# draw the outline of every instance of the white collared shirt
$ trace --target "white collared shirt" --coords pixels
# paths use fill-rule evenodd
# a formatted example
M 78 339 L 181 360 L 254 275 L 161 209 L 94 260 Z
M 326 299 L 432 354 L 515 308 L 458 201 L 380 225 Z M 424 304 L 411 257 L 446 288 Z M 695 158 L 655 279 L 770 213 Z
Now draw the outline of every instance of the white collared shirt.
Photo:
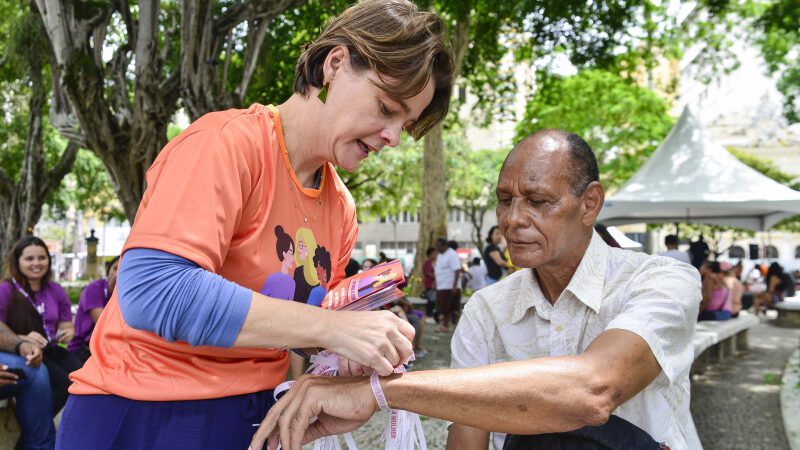
M 661 372 L 651 384 L 612 413 L 647 431 L 656 441 L 664 443 L 672 449 L 701 448 L 690 414 L 690 370 L 694 357 L 692 344 L 701 296 L 699 273 L 694 267 L 669 258 L 652 256 L 607 246 L 595 231 L 584 256 L 568 286 L 553 305 L 546 301 L 530 268 L 521 270 L 498 282 L 475 293 L 466 305 L 451 344 L 452 369 L 551 356 L 564 356 L 582 353 L 600 334 L 609 329 L 624 329 L 640 335 L 648 344 L 661 367 Z M 502 449 L 504 434 L 494 433 L 495 448 Z M 577 348 L 585 325 L 585 333 L 581 347 Z

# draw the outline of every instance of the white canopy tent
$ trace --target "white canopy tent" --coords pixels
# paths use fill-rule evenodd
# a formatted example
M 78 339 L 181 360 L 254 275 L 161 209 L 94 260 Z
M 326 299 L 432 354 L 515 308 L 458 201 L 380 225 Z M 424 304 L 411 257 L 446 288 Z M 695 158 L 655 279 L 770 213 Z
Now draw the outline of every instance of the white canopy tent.
M 597 220 L 608 226 L 632 223 L 701 223 L 734 226 L 758 231 L 767 230 L 785 218 L 800 214 L 800 193 L 773 180 L 742 163 L 721 145 L 713 141 L 702 128 L 699 119 L 687 107 L 665 140 L 634 176 L 616 193 L 606 200 Z
M 606 228 L 608 232 L 620 246 L 621 248 L 635 251 L 639 252 L 643 251 L 643 246 L 641 243 L 634 241 L 626 236 L 626 235 L 615 227 L 611 226 Z

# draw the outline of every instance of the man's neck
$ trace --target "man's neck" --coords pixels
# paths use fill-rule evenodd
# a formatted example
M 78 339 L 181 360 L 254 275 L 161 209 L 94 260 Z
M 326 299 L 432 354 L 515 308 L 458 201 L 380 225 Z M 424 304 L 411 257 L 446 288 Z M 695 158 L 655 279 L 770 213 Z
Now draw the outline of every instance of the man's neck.
M 536 277 L 540 290 L 551 305 L 554 305 L 560 296 L 569 284 L 589 247 L 591 242 L 592 234 L 589 234 L 587 239 L 583 240 L 576 245 L 576 251 L 561 261 L 555 261 L 543 266 L 532 269 L 532 276 Z

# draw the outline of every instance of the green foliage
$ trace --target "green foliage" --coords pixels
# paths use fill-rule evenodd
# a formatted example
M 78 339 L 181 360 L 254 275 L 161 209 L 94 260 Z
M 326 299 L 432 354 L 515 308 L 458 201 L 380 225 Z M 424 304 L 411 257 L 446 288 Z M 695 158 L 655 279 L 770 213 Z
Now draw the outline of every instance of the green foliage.
M 535 97 L 527 104 L 524 119 L 517 125 L 517 141 L 537 130 L 548 128 L 558 128 L 573 132 L 584 138 L 594 151 L 600 167 L 601 179 L 607 187 L 619 186 L 632 176 L 657 147 L 670 130 L 673 122 L 667 113 L 668 104 L 651 91 L 640 87 L 616 74 L 600 70 L 585 70 L 572 77 L 560 77 L 540 73 L 537 82 L 538 88 Z
M 735 148 L 728 148 L 729 152 L 742 162 L 751 168 L 770 178 L 795 190 L 800 190 L 800 180 L 795 176 L 786 173 L 780 170 L 771 160 L 755 156 Z
M 795 190 L 800 190 L 800 179 L 794 176 L 781 171 L 771 160 L 757 157 L 740 150 L 729 148 L 728 150 L 742 162 L 766 176 Z M 800 216 L 793 216 L 782 221 L 773 227 L 775 229 L 793 232 L 800 232 Z
M 179 135 L 183 130 L 183 128 L 182 128 L 176 124 L 172 123 L 171 122 L 168 126 L 167 133 L 167 140 L 170 141 L 175 137 Z
M 48 51 L 49 45 L 43 26 L 41 19 L 38 15 L 30 13 L 28 14 L 23 14 L 10 24 L 9 33 L 9 39 L 7 51 L 7 55 L 15 62 L 17 67 L 26 74 L 41 72 L 42 68 L 48 63 L 49 53 Z
M 310 0 L 300 7 L 289 11 L 275 19 L 270 26 L 261 49 L 257 68 L 254 74 L 243 104 L 262 103 L 280 103 L 290 97 L 293 92 L 294 71 L 296 62 L 302 52 L 304 46 L 316 38 L 330 18 L 340 13 L 348 6 L 355 2 L 352 0 Z M 241 63 L 238 67 L 232 66 L 230 79 L 241 79 Z
M 355 173 L 348 173 L 339 168 L 339 173 L 353 196 L 358 209 L 359 220 L 368 220 L 380 217 L 391 216 L 405 211 L 416 212 L 420 205 L 421 197 L 422 158 L 423 150 L 422 141 L 416 142 L 409 136 L 403 136 L 401 143 L 397 148 L 386 148 L 364 160 Z
M 754 25 L 759 32 L 756 41 L 760 47 L 770 72 L 774 74 L 781 74 L 777 86 L 784 96 L 784 115 L 790 123 L 800 122 L 800 3 L 796 0 L 771 0 L 763 10 Z M 757 11 L 762 4 L 756 3 L 753 9 Z
M 76 286 L 70 286 L 65 289 L 68 297 L 72 305 L 76 305 L 79 303 L 80 297 L 84 287 Z
M 469 22 L 469 43 L 460 72 L 462 86 L 469 86 L 471 93 L 477 97 L 476 124 L 486 124 L 496 118 L 509 118 L 517 88 L 513 75 L 513 62 L 505 57 L 513 55 L 516 63 L 524 62 L 528 64 L 549 59 L 556 54 L 564 54 L 574 64 L 580 67 L 608 66 L 612 61 L 620 39 L 626 30 L 631 28 L 640 1 L 601 0 L 596 2 L 579 2 L 548 0 L 534 2 L 517 0 L 499 2 L 482 0 L 463 1 L 457 0 L 440 0 L 432 3 L 448 24 L 452 35 L 458 22 Z
M 482 248 L 482 241 L 481 230 L 485 213 L 496 208 L 497 202 L 495 191 L 501 166 L 508 152 L 507 150 L 472 150 L 464 137 L 459 134 L 459 139 L 451 139 L 454 145 L 448 148 L 447 159 L 449 187 L 448 194 L 449 199 L 448 205 L 465 213 L 473 227 L 472 238 L 477 248 Z
M 25 157 L 25 150 L 27 139 L 29 117 L 26 102 L 29 91 L 23 78 L 12 82 L 0 82 L 0 89 L 6 92 L 11 97 L 5 102 L 0 101 L 0 106 L 8 120 L 0 123 L 0 167 L 13 182 L 19 182 Z M 46 115 L 42 119 L 44 125 L 43 132 L 44 154 L 46 166 L 53 167 L 59 160 L 66 144 L 59 136 L 57 132 L 50 124 Z
M 79 152 L 71 172 L 62 181 L 59 189 L 50 195 L 47 202 L 51 216 L 57 219 L 64 218 L 67 211 L 71 205 L 83 212 L 97 217 L 104 221 L 114 218 L 123 221 L 125 216 L 114 189 L 108 173 L 105 167 L 95 154 L 82 148 Z
M 771 385 L 780 385 L 783 383 L 782 379 L 781 374 L 777 373 L 764 373 L 763 376 L 763 380 L 764 384 Z

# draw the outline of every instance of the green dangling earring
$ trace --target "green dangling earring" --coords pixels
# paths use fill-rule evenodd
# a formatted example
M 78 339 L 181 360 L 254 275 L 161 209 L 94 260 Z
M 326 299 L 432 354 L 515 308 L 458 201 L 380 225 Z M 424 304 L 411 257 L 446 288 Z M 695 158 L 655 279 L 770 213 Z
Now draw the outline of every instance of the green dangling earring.
M 322 88 L 320 90 L 317 97 L 324 105 L 326 102 L 329 90 L 329 87 L 330 83 L 326 82 Z

